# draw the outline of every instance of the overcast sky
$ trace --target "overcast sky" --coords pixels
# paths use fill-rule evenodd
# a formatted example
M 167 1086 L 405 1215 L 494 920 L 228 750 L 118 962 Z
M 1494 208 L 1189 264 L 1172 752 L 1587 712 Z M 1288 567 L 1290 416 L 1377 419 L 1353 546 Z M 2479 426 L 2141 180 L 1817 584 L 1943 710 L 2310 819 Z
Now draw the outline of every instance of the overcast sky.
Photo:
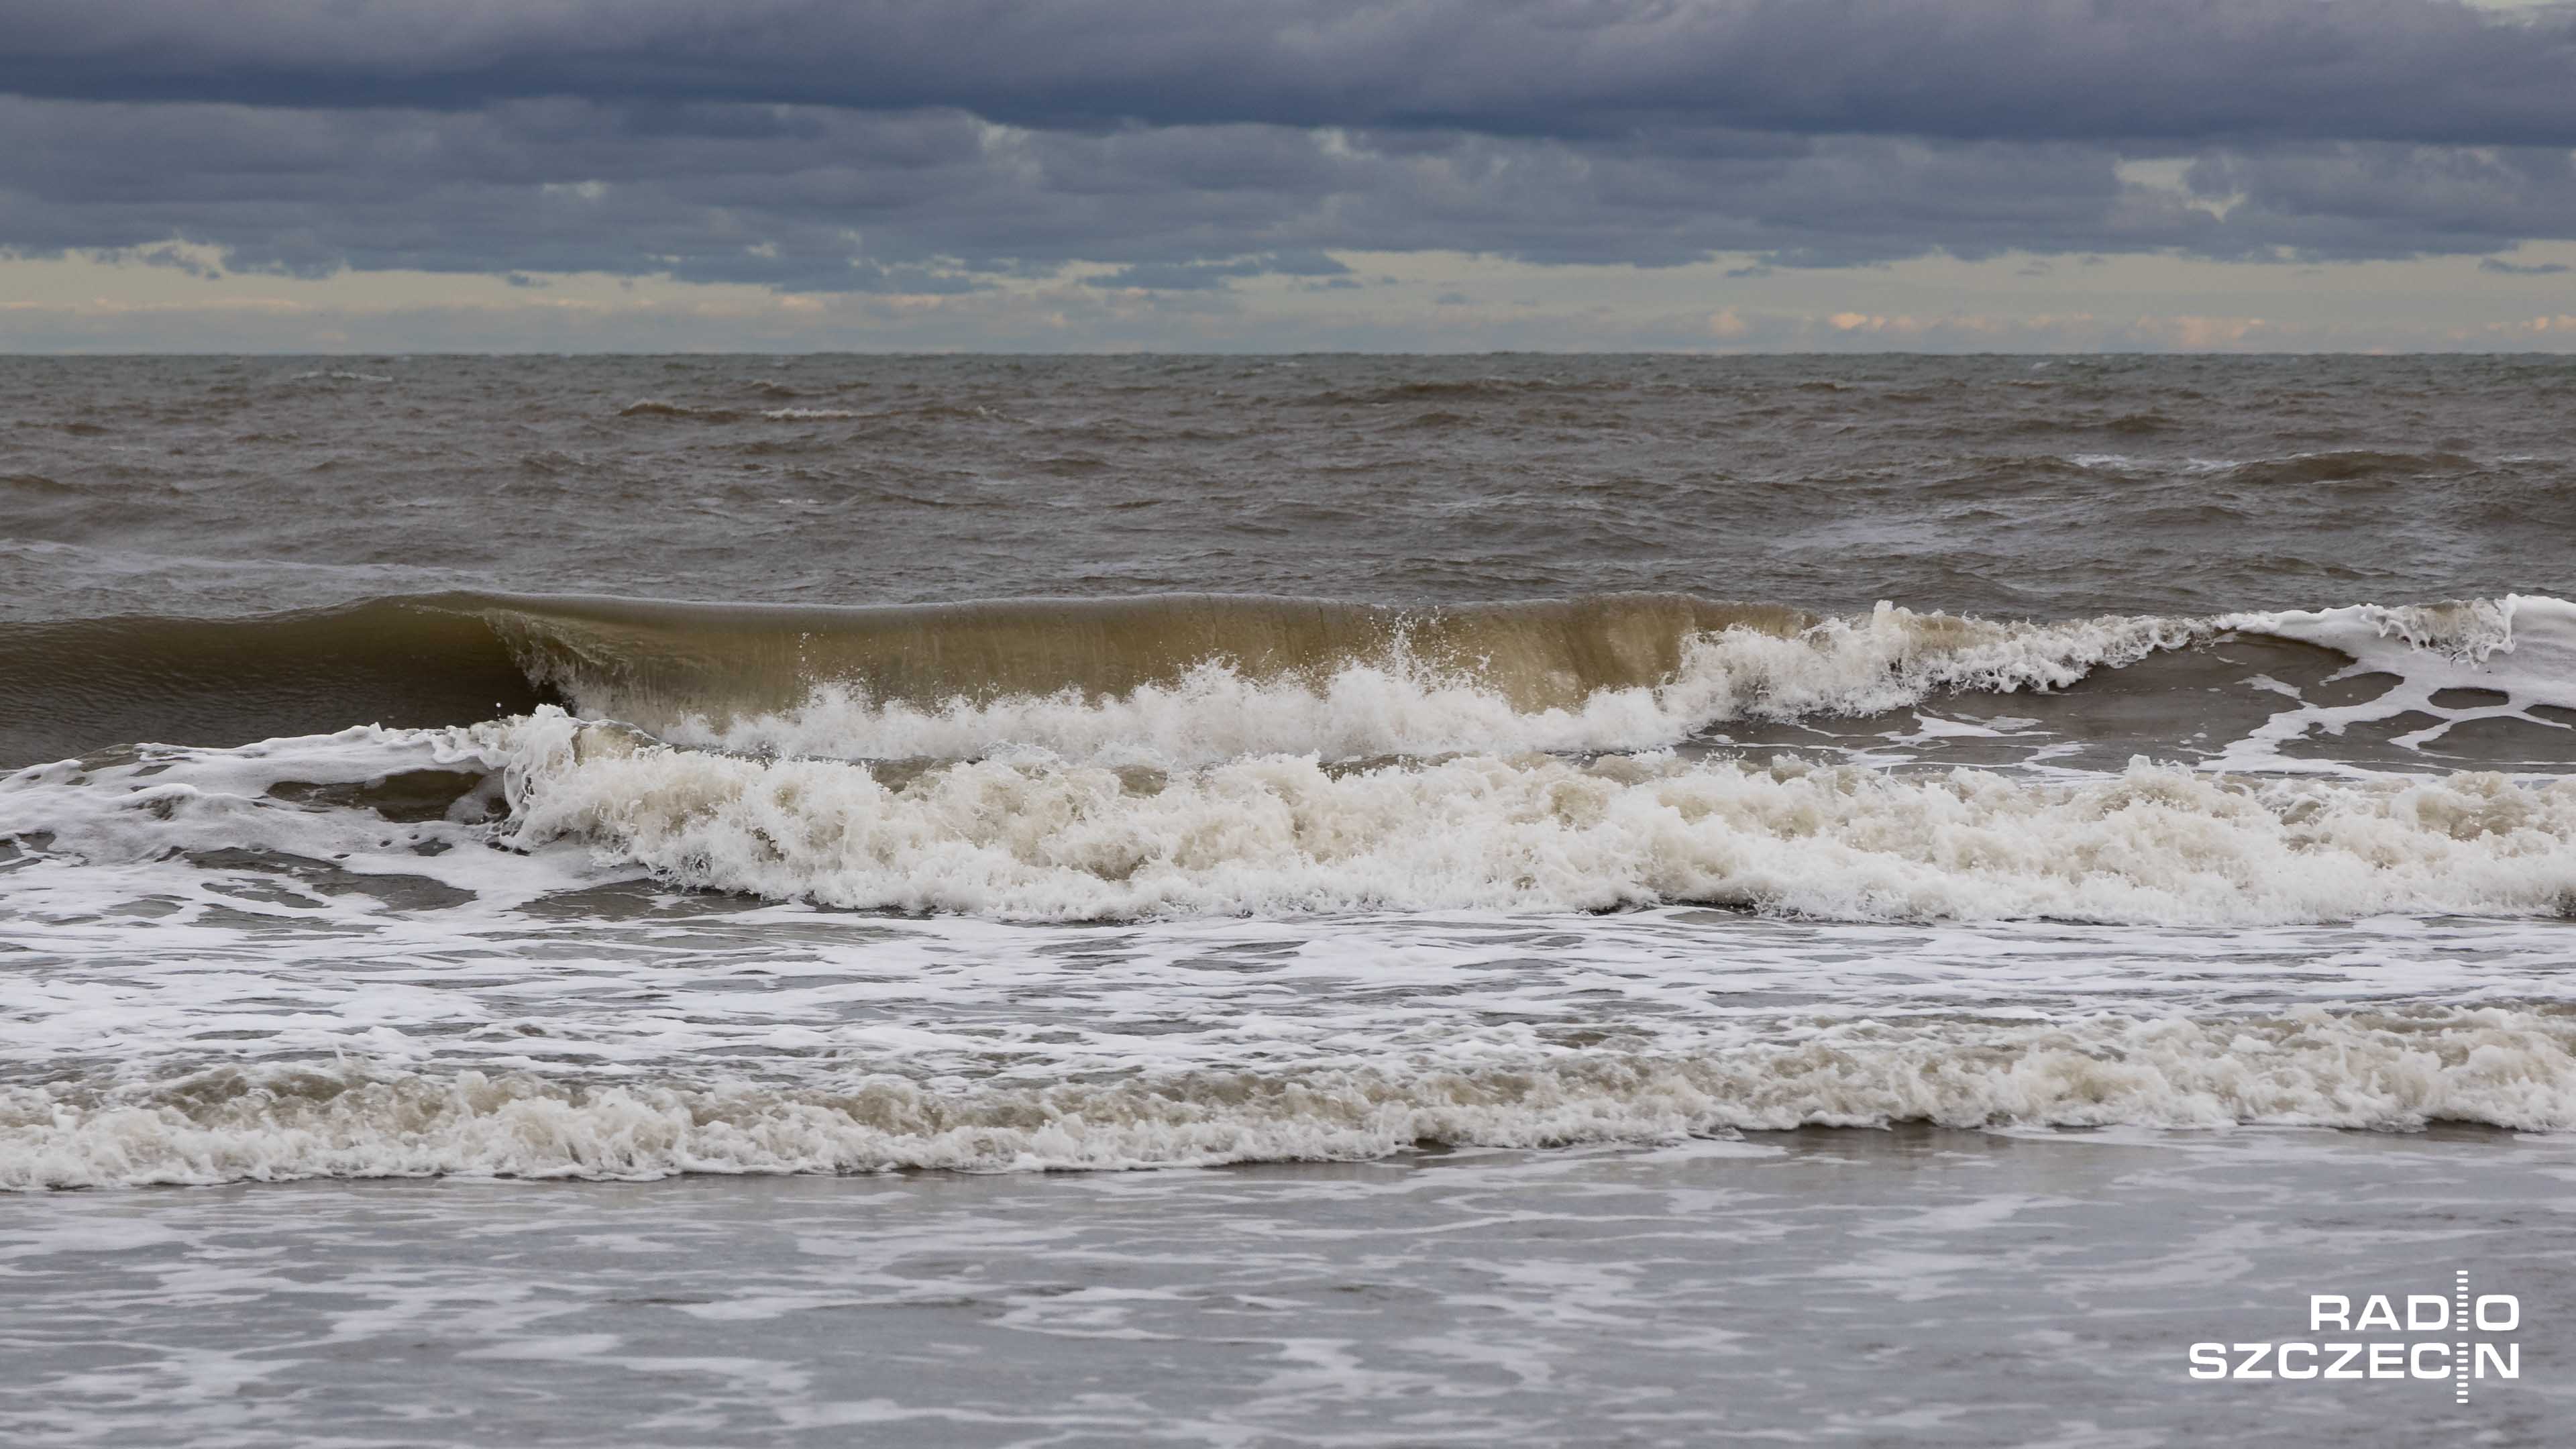
M 0 350 L 862 349 L 2576 349 L 2576 9 L 2424 0 L 488 0 L 484 0 L 0 0 Z

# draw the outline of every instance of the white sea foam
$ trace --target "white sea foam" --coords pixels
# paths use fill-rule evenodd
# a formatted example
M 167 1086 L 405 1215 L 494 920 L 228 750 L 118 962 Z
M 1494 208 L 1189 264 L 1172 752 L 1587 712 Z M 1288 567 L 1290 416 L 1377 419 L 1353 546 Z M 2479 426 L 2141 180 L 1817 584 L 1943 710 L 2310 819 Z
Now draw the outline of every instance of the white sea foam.
M 2229 615 L 2216 622 L 2222 627 L 2298 640 L 2337 650 L 2355 662 L 2335 678 L 2390 675 L 2392 683 L 2372 699 L 2339 707 L 2305 703 L 2281 712 L 2220 755 L 2214 764 L 2237 769 L 2339 769 L 2338 763 L 2286 757 L 2280 747 L 2295 739 L 2342 735 L 2351 725 L 2418 716 L 2430 721 L 2394 739 L 2400 748 L 2421 749 L 2471 720 L 2510 719 L 2545 729 L 2569 730 L 2569 723 L 2534 711 L 2576 707 L 2576 604 L 2549 596 L 2509 595 L 2499 599 L 2394 608 L 2374 606 Z M 2493 702 L 2445 702 L 2436 697 L 2453 690 L 2484 691 L 2500 696 Z M 2576 738 L 2566 748 L 2576 755 Z
M 1074 1168 L 1381 1156 L 1422 1141 L 1515 1146 L 1651 1140 L 1810 1124 L 2216 1127 L 2249 1122 L 2402 1129 L 2446 1119 L 2549 1132 L 2576 1126 L 2576 1022 L 2561 997 L 2565 923 L 2383 917 L 2352 925 L 2161 931 L 2105 926 L 1848 924 L 1663 909 L 1603 918 L 1410 909 L 1460 899 L 1520 913 L 1635 892 L 1735 891 L 1738 902 L 1871 917 L 2067 910 L 2119 921 L 2302 919 L 2367 910 L 2536 910 L 2569 881 L 2576 782 L 2224 780 L 2151 766 L 2081 783 L 1688 761 L 1471 757 L 1337 773 L 1300 757 L 1242 761 L 1166 779 L 1060 763 L 973 761 L 902 776 L 831 761 L 766 762 L 681 751 L 555 713 L 467 731 L 372 731 L 42 766 L 0 780 L 0 940 L 18 982 L 0 1051 L 0 1184 L 16 1188 L 443 1173 L 639 1178 L 675 1173 Z M 650 869 L 675 882 L 1034 916 L 1405 905 L 1406 913 L 1164 921 L 1066 934 L 955 917 L 912 920 L 588 888 Z M 431 770 L 504 774 L 517 818 L 390 821 L 316 781 L 371 788 Z M 413 875 L 464 897 L 406 905 Z
M 359 873 L 426 875 L 479 895 L 496 890 L 486 850 L 425 858 L 493 835 L 575 873 L 612 869 L 777 900 L 1040 920 L 1387 910 L 1594 910 L 1688 901 L 1847 921 L 2050 919 L 2208 925 L 2345 920 L 2380 914 L 2552 915 L 2576 910 L 2576 779 L 2469 773 L 2293 780 L 2279 774 L 2338 763 L 2283 755 L 2292 738 L 2412 712 L 2435 720 L 2397 743 L 2432 740 L 2457 722 L 2504 717 L 2565 734 L 2546 712 L 2576 685 L 2576 605 L 2523 596 L 2435 608 L 2001 626 L 1881 611 L 1786 639 L 1739 629 L 1702 640 L 1666 686 L 1597 692 L 1578 709 L 1519 711 L 1471 682 L 1402 665 L 1346 667 L 1320 687 L 1248 680 L 1220 665 L 1118 698 L 1008 699 L 927 709 L 825 693 L 800 712 L 707 732 L 701 741 L 754 755 L 679 748 L 553 711 L 462 731 L 348 731 L 227 751 L 154 749 L 127 761 L 47 765 L 0 780 L 0 835 L 36 835 L 102 866 L 228 848 L 296 855 Z M 2139 760 L 2120 773 L 1917 771 L 1645 753 L 1586 762 L 1542 753 L 1662 745 L 1707 721 L 1891 708 L 1949 684 L 2000 689 L 2049 684 L 2224 628 L 2326 644 L 2393 682 L 2366 704 L 2324 706 L 2262 676 L 2238 682 L 2292 697 L 2217 762 L 2273 774 L 2259 780 Z M 476 824 L 489 789 L 450 820 L 392 829 L 370 810 L 276 787 L 364 783 L 421 769 L 506 777 L 507 823 Z M 1999 730 L 1923 720 L 1898 743 Z M 851 764 L 825 755 L 904 757 L 910 765 Z
M 127 761 L 59 762 L 0 779 L 0 838 L 37 839 L 94 867 L 145 865 L 178 852 L 266 851 L 360 874 L 423 876 L 492 901 L 520 900 L 608 869 L 775 900 L 1041 920 L 1452 910 L 1582 911 L 1682 902 L 1856 921 L 2051 919 L 2174 925 L 2301 923 L 2396 915 L 2548 916 L 2576 911 L 2576 778 L 2526 779 L 2481 772 L 2361 780 L 2233 777 L 2138 761 L 2119 774 L 1909 773 L 1807 761 L 1473 754 L 1337 769 L 1311 756 L 1269 755 L 1168 772 L 1021 756 L 899 768 L 814 759 L 765 760 L 675 748 L 548 709 L 528 719 L 453 731 L 358 730 L 223 751 L 154 750 Z M 356 786 L 430 770 L 462 797 L 446 818 L 398 824 L 313 784 Z M 468 848 L 494 836 L 535 859 Z
M 137 901 L 222 903 L 229 909 L 262 909 L 219 870 L 193 868 L 189 860 L 221 852 L 246 852 L 330 869 L 350 877 L 421 878 L 499 907 L 580 883 L 580 860 L 534 862 L 482 848 L 492 828 L 481 821 L 499 808 L 499 765 L 488 731 L 383 729 L 364 725 L 333 734 L 271 740 L 231 750 L 152 746 L 116 758 L 52 762 L 0 776 L 0 860 L 19 842 L 39 843 L 47 857 L 77 865 L 61 871 L 20 871 L 10 876 L 9 906 L 62 919 L 131 913 Z M 308 787 L 362 787 L 421 772 L 438 772 L 459 796 L 448 818 L 396 823 L 359 804 L 311 797 Z
M 336 381 L 359 382 L 378 384 L 390 383 L 395 380 L 390 376 L 342 370 L 310 370 L 289 375 L 287 381 Z
M 2228 471 L 2244 465 L 2242 460 L 2195 457 L 2157 459 L 2117 453 L 2081 453 L 2068 456 L 2067 461 L 2087 470 L 2102 469 L 2129 470 L 2156 468 L 2188 474 L 2200 474 Z
M 147 746 L 129 755 L 51 762 L 0 776 L 0 837 L 44 832 L 58 848 L 98 862 L 149 861 L 178 851 L 235 848 L 315 849 L 383 840 L 387 822 L 364 811 L 303 809 L 267 794 L 279 782 L 319 783 L 364 782 L 411 771 L 444 768 L 491 769 L 478 737 L 462 731 L 393 730 L 361 725 L 333 734 L 264 741 L 232 749 Z
M 428 1074 L 350 1064 L 220 1068 L 175 1079 L 103 1086 L 61 1082 L 0 1088 L 0 1189 L 449 1174 L 634 1179 L 693 1173 L 1108 1169 L 1253 1161 L 1366 1159 L 1430 1143 L 1525 1147 L 1595 1142 L 1645 1142 L 1812 1125 L 2223 1127 L 2251 1123 L 2410 1130 L 2441 1119 L 2547 1132 L 2576 1126 L 2576 1020 L 2528 1010 L 2441 1008 L 2396 1015 L 2300 1010 L 2283 1016 L 2200 1020 L 2102 1016 L 2046 1025 L 1963 1020 L 1843 1021 L 1680 1053 L 1560 1052 L 1518 1059 L 1359 1059 L 1283 1072 L 1187 1071 L 1105 1082 L 931 1084 L 878 1073 L 792 1089 L 738 1081 L 588 1082 L 523 1072 Z
M 737 416 L 732 410 L 680 404 L 661 399 L 646 398 L 631 402 L 618 410 L 618 417 L 699 417 L 722 420 Z
M 1928 778 L 1803 763 L 1617 758 L 1586 765 L 1544 756 L 1475 755 L 1336 773 L 1309 756 L 1258 757 L 1146 780 L 1098 766 L 1002 760 L 953 763 L 892 784 L 861 765 L 825 760 L 765 761 L 674 749 L 549 712 L 512 728 L 505 743 L 513 838 L 525 847 L 579 841 L 680 884 L 832 905 L 1055 919 L 1386 909 L 1596 910 L 1678 900 L 1852 920 L 2040 918 L 2174 924 L 2319 921 L 2389 913 L 2539 914 L 2565 910 L 2576 893 L 2576 779 L 2524 784 L 2494 773 L 2392 782 L 2245 781 L 2138 762 L 2119 775 L 2053 783 L 1961 769 Z
M 770 421 L 811 421 L 852 419 L 861 415 L 854 410 L 827 408 L 785 407 L 762 411 L 761 417 Z

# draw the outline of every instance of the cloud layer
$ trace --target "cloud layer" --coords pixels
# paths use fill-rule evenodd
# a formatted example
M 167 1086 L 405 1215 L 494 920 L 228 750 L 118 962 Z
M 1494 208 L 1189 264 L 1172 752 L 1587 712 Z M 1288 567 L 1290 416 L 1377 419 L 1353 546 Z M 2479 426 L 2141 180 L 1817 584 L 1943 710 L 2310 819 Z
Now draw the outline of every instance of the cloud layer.
M 1352 283 L 1336 253 L 1445 251 L 1527 262 L 1670 266 L 1743 253 L 1772 266 L 1833 267 L 1944 255 L 2132 253 L 2322 261 L 2491 253 L 2576 232 L 2576 18 L 2551 7 L 2505 17 L 2438 0 L 1880 0 L 1087 0 L 886 4 L 878 0 L 349 0 L 321 9 L 297 0 L 90 0 L 18 9 L 0 56 L 0 249 L 35 257 L 97 251 L 203 266 L 172 240 L 216 248 L 222 268 L 316 276 L 345 268 L 523 275 L 594 272 L 820 291 L 937 295 L 1046 276 L 1106 289 L 1213 290 L 1267 275 L 1321 288 Z
M 1460 128 L 1523 135 L 1613 134 L 1644 124 L 1975 139 L 2217 139 L 2259 137 L 2551 146 L 2576 144 L 2567 83 L 2576 70 L 2576 27 L 2555 10 L 2512 19 L 2437 0 L 1674 0 L 678 0 L 344 0 L 324 8 L 299 0 L 180 5 L 164 0 L 84 0 L 14 17 L 0 89 L 56 97 L 461 108 L 534 97 L 809 104 L 882 110 L 949 106 L 1032 127 L 1119 123 Z

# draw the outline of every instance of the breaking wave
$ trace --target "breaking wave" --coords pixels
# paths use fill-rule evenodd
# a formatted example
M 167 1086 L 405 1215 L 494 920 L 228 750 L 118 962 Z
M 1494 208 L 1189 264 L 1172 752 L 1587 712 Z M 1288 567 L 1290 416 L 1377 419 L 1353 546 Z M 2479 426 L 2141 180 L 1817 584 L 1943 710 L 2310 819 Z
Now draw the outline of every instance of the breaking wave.
M 675 742 L 776 755 L 967 758 L 1018 749 L 1179 765 L 1279 752 L 1347 759 L 1464 751 L 1628 752 L 1677 745 L 1732 724 L 1872 715 L 1952 694 L 2051 693 L 2159 654 L 2185 661 L 2157 689 L 2177 703 L 2247 676 L 2218 646 L 2248 635 L 2323 647 L 2333 661 L 2402 682 L 2375 717 L 2420 712 L 2422 739 L 2465 719 L 2507 717 L 2554 729 L 2576 699 L 2576 605 L 2536 596 L 2390 609 L 2006 622 L 1885 606 L 1847 618 L 1676 595 L 1624 594 L 1535 603 L 1415 607 L 1279 598 L 1198 595 L 865 608 L 764 606 L 459 594 L 368 601 L 333 609 L 233 619 L 131 618 L 0 624 L 0 763 L 52 759 L 131 740 L 225 745 L 371 723 L 410 727 L 470 724 L 557 703 L 591 717 L 617 717 Z M 2316 706 L 2284 729 L 2333 732 L 2363 715 Z M 2492 695 L 2465 709 L 2456 690 Z
M 520 1071 L 434 1073 L 352 1064 L 228 1066 L 157 1081 L 0 1086 L 0 1189 L 449 1174 L 535 1178 L 651 1179 L 681 1173 L 844 1173 L 926 1168 L 992 1172 L 1373 1159 L 1424 1145 L 1528 1147 L 1651 1142 L 1818 1125 L 2214 1128 L 2256 1123 L 2406 1131 L 2445 1120 L 2543 1132 L 2576 1127 L 2576 1023 L 2563 1013 L 2492 1007 L 2377 1013 L 2307 1009 L 2276 1017 L 2193 1019 L 2104 1015 L 2046 1024 L 1943 1019 L 1819 1022 L 1691 1050 L 1558 1052 L 1508 1060 L 1367 1059 L 1274 1072 L 1196 1069 L 1097 1082 L 931 1084 L 879 1073 L 828 1085 L 570 1079 Z
M 1926 777 L 1794 762 L 1469 756 L 1339 771 L 1306 756 L 1272 756 L 1177 773 L 987 760 L 935 766 L 903 778 L 835 760 L 762 761 L 679 749 L 549 712 L 510 733 L 506 771 L 514 842 L 584 842 L 682 885 L 839 906 L 1061 920 L 1318 911 L 1469 909 L 1582 912 L 1684 902 L 1844 920 L 2045 918 L 2177 925 L 2323 921 L 2391 913 L 2547 914 L 2576 908 L 2576 778 L 2530 786 L 2490 773 L 2401 782 L 2249 781 L 2138 762 L 2122 775 L 2053 784 L 1964 769 Z
M 2472 772 L 2356 779 L 2226 775 L 2138 761 L 2119 773 L 1887 770 L 1790 758 L 1477 754 L 1336 766 L 1311 755 L 1269 755 L 1174 770 L 1029 758 L 888 762 L 754 758 L 672 747 L 626 725 L 589 723 L 547 706 L 532 716 L 457 731 L 347 731 L 228 750 L 148 749 L 30 768 L 0 779 L 0 836 L 100 864 L 247 850 L 386 873 L 442 875 L 475 894 L 490 845 L 698 889 L 842 908 L 1048 921 L 1460 910 L 1547 913 L 1694 904 L 1797 917 L 1863 921 L 2044 919 L 2181 926 L 2332 922 L 2383 915 L 2576 916 L 2576 779 Z

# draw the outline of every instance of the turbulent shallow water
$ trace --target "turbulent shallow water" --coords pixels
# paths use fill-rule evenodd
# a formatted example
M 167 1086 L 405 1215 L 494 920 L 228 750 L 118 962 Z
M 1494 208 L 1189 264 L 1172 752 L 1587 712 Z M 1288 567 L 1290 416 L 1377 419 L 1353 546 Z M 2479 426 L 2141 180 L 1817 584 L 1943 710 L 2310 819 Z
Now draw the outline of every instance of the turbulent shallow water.
M 2327 1433 L 2532 1435 L 2566 1399 L 2561 1303 L 2532 1300 L 2526 1377 L 2456 1406 L 2437 1386 L 2191 1384 L 2189 1341 L 2295 1330 L 2306 1291 L 2444 1291 L 2448 1272 L 2563 1273 L 2576 1101 L 2576 477 L 2576 368 L 2525 359 L 804 359 L 0 359 L 0 1187 L 5 1269 L 46 1311 L 7 1333 L 47 1391 L 3 1422 L 28 1443 L 126 1439 L 159 1413 L 200 1443 L 585 1438 L 633 1375 L 685 1381 L 602 1442 L 1699 1442 L 1722 1433 L 2137 1444 L 2259 1437 L 2266 1413 Z M 316 1362 L 416 1351 L 429 1388 L 317 1389 Z M 1923 1386 L 1904 1403 L 1834 1387 L 1864 1366 Z M 435 1385 L 510 1384 L 471 1412 Z

